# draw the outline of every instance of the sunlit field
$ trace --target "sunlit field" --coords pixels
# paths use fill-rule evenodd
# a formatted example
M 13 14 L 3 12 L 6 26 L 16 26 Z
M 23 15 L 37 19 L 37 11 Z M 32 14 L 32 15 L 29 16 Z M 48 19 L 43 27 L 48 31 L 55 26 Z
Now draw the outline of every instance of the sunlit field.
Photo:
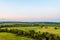
M 11 33 L 1 32 L 0 35 L 0 40 L 33 40 L 35 39 L 25 37 L 23 36 L 16 36 L 16 35 Z
M 42 23 L 37 23 L 36 25 L 35 23 L 30 23 L 28 24 L 28 23 L 14 23 L 12 24 L 12 23 L 9 24 L 10 23 L 0 24 L 0 40 L 47 40 L 47 39 L 45 39 L 46 37 L 45 38 L 43 37 L 44 35 L 47 36 L 47 35 L 50 35 L 47 38 L 49 38 L 48 40 L 51 40 L 52 38 L 50 38 L 51 35 L 54 35 L 54 36 L 51 36 L 55 38 L 53 40 L 60 40 L 59 36 L 60 37 L 60 24 L 58 23 L 58 24 L 53 23 L 53 24 L 50 23 L 50 24 L 42 24 Z M 38 35 L 40 35 L 40 37 Z M 32 24 L 33 24 L 33 25 Z M 41 35 L 42 35 L 42 36 Z M 57 37 L 58 37 L 58 38 Z M 43 38 L 44 38 L 44 39 Z
M 47 28 L 43 27 L 44 28 L 39 27 L 7 27 L 7 29 L 16 29 L 25 31 L 34 30 L 37 32 L 39 31 L 42 32 L 48 32 L 53 34 L 60 35 L 60 27 L 57 28 L 59 29 L 55 29 L 55 27 L 49 27 Z M 6 28 L 1 28 L 4 29 Z

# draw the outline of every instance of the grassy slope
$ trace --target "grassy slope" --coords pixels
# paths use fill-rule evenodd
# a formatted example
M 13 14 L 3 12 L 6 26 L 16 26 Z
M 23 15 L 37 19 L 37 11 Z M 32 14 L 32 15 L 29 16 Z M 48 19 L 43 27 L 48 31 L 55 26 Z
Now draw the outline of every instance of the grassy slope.
M 11 27 L 7 29 L 17 29 L 27 31 L 32 30 L 44 32 L 48 32 L 54 34 L 60 35 L 60 26 L 58 29 L 54 29 L 54 27 L 43 28 L 37 27 Z M 5 29 L 4 27 L 3 29 Z
M 3 32 L 1 33 L 0 34 L 0 40 L 34 40 L 31 38 L 24 37 L 20 36 L 16 36 L 15 34 Z
M 38 31 L 45 32 L 47 32 L 58 35 L 60 36 L 60 27 L 57 29 L 53 29 L 56 27 L 47 27 L 49 28 L 44 28 L 38 29 Z
M 15 29 L 27 31 L 32 30 L 38 30 L 40 28 L 38 27 L 6 27 L 9 29 Z M 6 28 L 1 28 L 4 29 Z

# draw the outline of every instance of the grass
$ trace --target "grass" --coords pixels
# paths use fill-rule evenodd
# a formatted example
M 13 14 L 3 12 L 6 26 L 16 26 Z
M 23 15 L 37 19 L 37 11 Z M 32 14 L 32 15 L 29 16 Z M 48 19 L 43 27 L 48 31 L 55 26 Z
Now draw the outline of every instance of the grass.
M 37 32 L 40 31 L 42 33 L 43 32 L 47 32 L 58 35 L 60 36 L 60 27 L 57 29 L 53 29 L 56 27 L 52 27 L 50 26 L 46 28 L 45 27 L 41 28 L 42 27 L 6 27 L 1 29 L 6 29 L 4 28 L 12 29 L 16 29 L 25 31 L 34 30 Z M 0 33 L 0 40 L 34 40 L 34 39 L 21 36 L 16 36 L 15 34 L 7 33 Z
M 60 36 L 60 28 L 56 29 L 53 29 L 56 27 L 47 27 L 49 28 L 44 28 L 38 29 L 38 31 L 45 32 L 47 32 L 58 35 Z
M 34 39 L 21 36 L 16 36 L 16 35 L 11 33 L 1 32 L 0 35 L 0 40 L 34 40 Z
M 4 29 L 6 28 L 11 29 L 16 29 L 25 31 L 34 30 L 37 32 L 40 31 L 42 33 L 43 32 L 47 32 L 58 35 L 60 36 L 60 29 L 60 24 L 46 24 L 43 23 L 39 25 L 44 25 L 44 27 L 42 28 L 37 26 L 27 27 L 5 27 L 1 29 Z M 0 32 L 0 40 L 34 40 L 34 39 L 23 36 L 18 36 L 15 34 L 3 32 Z M 0 24 L 0 26 L 3 25 L 7 25 L 20 24 L 29 24 L 27 23 L 2 23 L 4 24 Z M 55 27 L 59 27 L 58 29 L 54 29 Z M 48 26 L 48 28 L 44 28 L 47 26 Z
M 56 27 L 47 27 L 49 28 L 42 27 L 44 28 L 36 27 L 8 27 L 8 29 L 17 29 L 27 31 L 31 30 L 35 30 L 36 32 L 40 31 L 43 32 L 47 32 L 58 35 L 60 36 L 60 27 L 57 29 L 53 29 Z M 1 28 L 4 29 L 6 28 Z
M 39 29 L 39 27 L 6 27 L 9 29 L 15 29 L 27 31 L 31 30 L 35 30 L 35 31 Z M 1 28 L 4 29 L 6 28 Z

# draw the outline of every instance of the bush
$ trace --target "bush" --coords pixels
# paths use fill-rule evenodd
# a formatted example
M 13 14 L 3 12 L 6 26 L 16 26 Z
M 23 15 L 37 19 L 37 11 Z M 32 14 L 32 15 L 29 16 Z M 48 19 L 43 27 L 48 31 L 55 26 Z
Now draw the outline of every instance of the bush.
M 58 29 L 56 26 L 54 29 Z

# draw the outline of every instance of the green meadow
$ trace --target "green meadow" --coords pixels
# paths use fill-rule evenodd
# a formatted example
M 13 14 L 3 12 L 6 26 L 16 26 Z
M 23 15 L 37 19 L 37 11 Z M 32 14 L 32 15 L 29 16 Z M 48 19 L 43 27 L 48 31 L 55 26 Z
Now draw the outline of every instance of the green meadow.
M 40 34 L 43 34 L 44 32 L 48 32 L 50 36 L 50 34 L 53 34 L 53 35 L 58 36 L 60 37 L 60 23 L 49 23 L 49 24 L 48 23 L 45 23 L 43 24 L 43 23 L 14 23 L 13 24 L 11 23 L 9 24 L 9 23 L 3 23 L 3 24 L 0 24 L 0 30 L 2 30 L 2 31 L 0 31 L 0 40 L 40 40 L 40 38 L 39 39 L 36 38 L 36 39 L 34 38 L 34 36 L 33 37 L 31 37 L 34 31 L 35 31 L 34 35 L 37 33 L 38 34 L 40 35 Z M 24 31 L 24 32 L 29 32 L 30 33 L 29 35 L 27 34 L 27 37 L 26 34 L 23 35 L 23 34 L 20 35 L 18 32 L 16 33 L 16 32 L 14 32 L 15 31 L 18 30 L 19 31 L 20 30 Z M 30 33 L 30 30 L 34 30 L 33 32 Z M 56 40 L 60 40 L 57 37 Z M 41 39 L 41 40 L 47 40 L 47 39 Z M 12 30 L 13 32 L 9 31 Z M 48 39 L 48 40 L 51 40 L 51 39 Z M 40 32 L 39 34 L 38 32 Z M 51 38 L 48 36 L 49 38 Z M 31 35 L 29 36 L 29 35 Z M 32 25 L 33 24 L 33 25 Z M 12 30 L 13 29 L 13 30 Z M 6 31 L 5 31 L 6 30 Z M 21 33 L 21 32 L 20 32 Z M 17 35 L 18 34 L 18 35 Z M 43 37 L 42 37 L 43 38 Z M 54 40 L 54 39 L 53 40 Z
M 44 28 L 38 27 L 7 27 L 8 30 L 9 29 L 16 29 L 25 31 L 34 30 L 37 32 L 39 31 L 42 32 L 48 32 L 53 34 L 60 35 L 60 27 L 57 28 L 59 29 L 53 29 L 56 27 L 49 27 L 47 28 L 43 27 Z M 2 28 L 2 29 L 6 29 L 7 28 Z
M 33 40 L 35 39 L 25 37 L 23 36 L 16 36 L 16 35 L 11 33 L 1 32 L 0 35 L 0 40 Z

